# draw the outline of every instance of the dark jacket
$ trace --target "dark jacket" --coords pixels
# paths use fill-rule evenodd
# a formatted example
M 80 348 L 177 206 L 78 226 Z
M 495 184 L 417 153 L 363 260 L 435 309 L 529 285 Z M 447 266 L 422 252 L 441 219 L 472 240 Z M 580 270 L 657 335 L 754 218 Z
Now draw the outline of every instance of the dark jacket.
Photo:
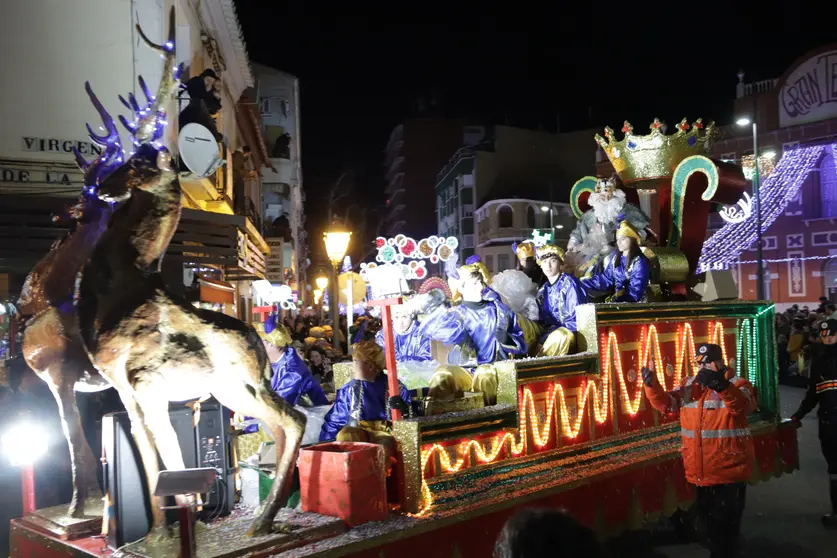
M 818 345 L 813 352 L 808 390 L 805 397 L 796 412 L 793 416 L 800 420 L 817 406 L 819 406 L 818 414 L 820 418 L 832 421 L 837 420 L 837 345 Z

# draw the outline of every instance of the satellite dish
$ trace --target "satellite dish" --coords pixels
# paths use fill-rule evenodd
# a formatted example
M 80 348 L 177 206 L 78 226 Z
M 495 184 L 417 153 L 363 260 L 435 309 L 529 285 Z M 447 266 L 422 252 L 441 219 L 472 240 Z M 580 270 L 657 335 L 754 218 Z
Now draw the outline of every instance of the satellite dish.
M 219 167 L 224 164 L 225 160 L 221 159 L 217 141 L 214 135 L 205 127 L 196 123 L 189 123 L 183 127 L 179 134 L 178 141 L 179 152 L 184 164 L 195 176 L 204 177 L 214 172 Z

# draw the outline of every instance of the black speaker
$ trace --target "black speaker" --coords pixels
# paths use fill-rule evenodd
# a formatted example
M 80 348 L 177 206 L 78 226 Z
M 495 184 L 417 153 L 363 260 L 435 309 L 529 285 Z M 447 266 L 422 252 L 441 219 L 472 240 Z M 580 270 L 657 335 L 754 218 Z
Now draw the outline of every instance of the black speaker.
M 195 433 L 195 438 L 197 453 L 197 468 L 210 467 L 215 468 L 218 474 L 218 480 L 210 493 L 203 498 L 203 516 L 216 517 L 229 514 L 232 510 L 235 502 L 235 473 L 237 469 L 233 459 L 231 413 L 213 398 L 208 400 L 200 405 L 200 414 Z
M 140 539 L 148 533 L 151 523 L 151 507 L 147 496 L 148 486 L 139 451 L 132 436 L 130 420 L 127 411 L 106 414 L 103 418 L 102 446 L 103 454 L 103 473 L 107 506 L 108 545 L 117 548 Z M 176 433 L 186 468 L 196 468 L 196 449 L 192 409 L 179 404 L 169 410 L 170 419 Z M 169 524 L 177 520 L 177 513 L 176 509 L 166 514 Z M 172 507 L 175 503 L 174 498 L 168 498 L 165 504 Z M 165 469 L 161 461 L 160 470 Z

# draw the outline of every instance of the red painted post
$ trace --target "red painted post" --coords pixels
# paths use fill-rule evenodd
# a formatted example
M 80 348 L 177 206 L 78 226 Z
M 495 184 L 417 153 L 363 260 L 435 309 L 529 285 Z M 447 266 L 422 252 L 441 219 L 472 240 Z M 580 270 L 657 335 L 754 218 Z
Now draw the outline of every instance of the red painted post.
M 29 464 L 21 467 L 21 478 L 23 505 L 23 514 L 24 516 L 35 511 L 36 507 L 34 464 Z
M 384 335 L 385 350 L 389 392 L 391 396 L 400 395 L 400 390 L 397 375 L 397 368 L 394 344 L 394 340 L 391 317 L 391 306 L 402 304 L 402 299 L 399 297 L 369 301 L 369 305 L 382 307 L 382 323 Z M 395 421 L 402 419 L 400 411 L 391 409 L 392 420 Z
M 195 539 L 192 520 L 192 511 L 191 506 L 186 505 L 178 507 L 180 540 L 180 558 L 193 558 L 196 556 L 195 549 Z

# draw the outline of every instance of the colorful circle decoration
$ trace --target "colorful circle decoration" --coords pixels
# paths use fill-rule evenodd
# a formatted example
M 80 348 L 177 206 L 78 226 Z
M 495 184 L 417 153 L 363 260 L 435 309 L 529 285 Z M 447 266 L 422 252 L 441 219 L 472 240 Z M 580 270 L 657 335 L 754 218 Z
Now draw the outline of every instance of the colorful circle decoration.
M 394 247 L 388 244 L 380 248 L 377 258 L 377 260 L 383 263 L 389 263 L 393 262 L 396 258 L 396 251 Z
M 392 264 L 404 264 L 408 266 L 408 274 L 410 279 L 425 279 L 428 274 L 424 260 L 428 260 L 434 264 L 447 261 L 455 257 L 459 243 L 456 237 L 445 237 L 431 236 L 418 241 L 403 234 L 399 234 L 392 238 L 376 237 L 375 244 L 378 251 L 376 261 L 383 265 Z M 361 275 L 365 275 L 362 267 Z

